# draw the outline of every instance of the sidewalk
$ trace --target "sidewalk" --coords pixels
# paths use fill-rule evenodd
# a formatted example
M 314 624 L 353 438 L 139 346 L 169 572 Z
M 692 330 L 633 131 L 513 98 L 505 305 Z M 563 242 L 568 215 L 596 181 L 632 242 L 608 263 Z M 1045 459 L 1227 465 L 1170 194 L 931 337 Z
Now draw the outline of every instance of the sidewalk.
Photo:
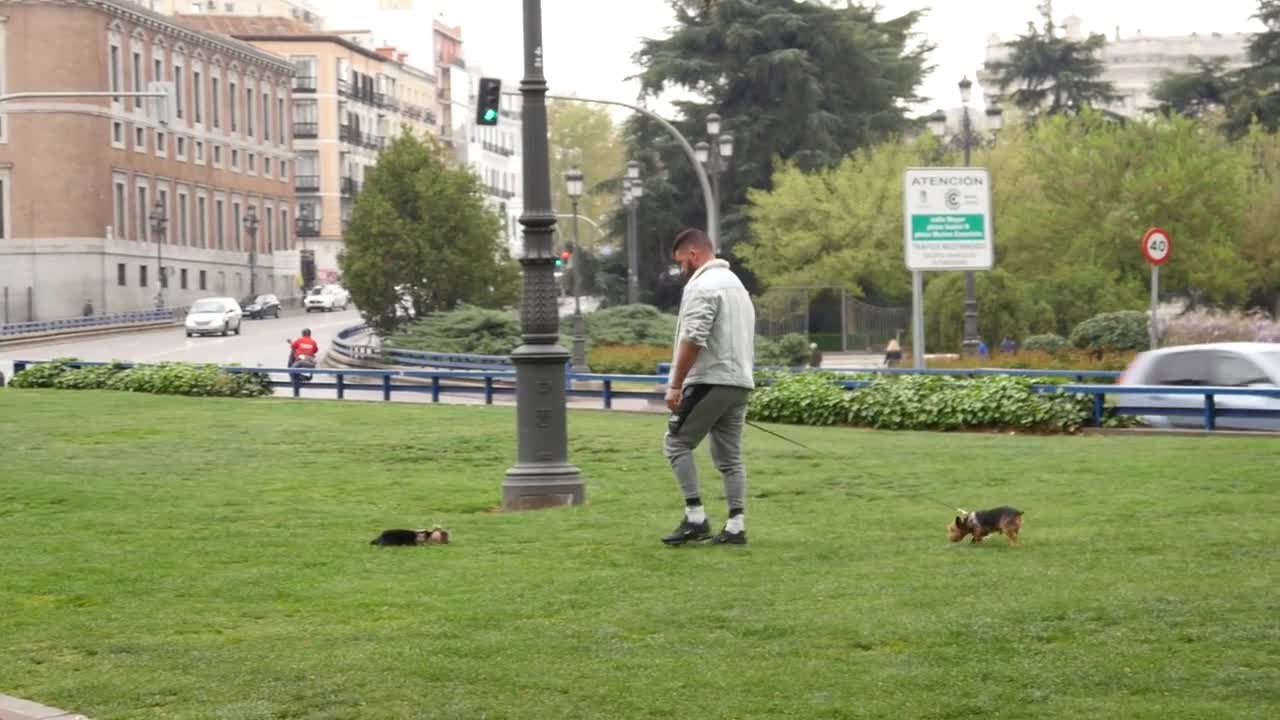
M 0 694 L 0 720 L 90 720 L 87 716 L 42 705 L 11 696 Z

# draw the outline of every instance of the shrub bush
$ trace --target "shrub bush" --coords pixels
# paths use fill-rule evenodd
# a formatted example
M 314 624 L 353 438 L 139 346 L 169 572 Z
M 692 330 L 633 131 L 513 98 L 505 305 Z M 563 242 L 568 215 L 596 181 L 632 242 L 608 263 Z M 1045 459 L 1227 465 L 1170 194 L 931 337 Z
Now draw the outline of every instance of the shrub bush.
M 621 374 L 650 375 L 656 373 L 658 364 L 670 362 L 673 350 L 668 346 L 648 345 L 603 345 L 590 348 L 588 352 L 588 364 L 592 372 L 604 374 Z
M 592 343 L 600 345 L 658 345 L 670 347 L 676 331 L 676 316 L 662 313 L 655 306 L 636 304 L 611 307 L 586 315 L 588 337 Z M 562 325 L 562 333 L 572 333 L 572 319 L 568 318 Z
M 975 357 L 962 357 L 953 359 L 933 358 L 928 361 L 928 367 L 938 369 L 993 368 L 1011 369 L 1117 371 L 1125 369 L 1137 354 L 1133 352 L 1115 352 L 1098 356 L 1089 353 L 1066 349 L 1055 354 L 1026 350 L 1012 354 L 996 353 L 985 358 Z
M 1050 333 L 1048 334 L 1040 334 L 1027 337 L 1022 344 L 1022 350 L 1029 352 L 1035 352 L 1044 353 L 1050 355 L 1055 355 L 1061 352 L 1067 348 L 1067 340 L 1059 335 Z
M 1146 351 L 1150 346 L 1147 313 L 1139 311 L 1120 311 L 1097 315 L 1079 324 L 1071 333 L 1070 341 L 1073 347 L 1091 352 L 1096 356 L 1119 351 Z
M 803 367 L 808 366 L 811 355 L 809 347 L 809 342 L 804 335 L 793 333 L 775 339 L 759 336 L 755 338 L 755 362 L 757 366 L 780 367 Z
M 257 397 L 270 395 L 272 391 L 267 375 L 259 373 L 232 373 L 214 366 L 175 363 L 127 368 L 119 364 L 76 368 L 71 366 L 73 359 L 61 359 L 53 362 L 34 365 L 15 376 L 11 385 L 16 388 L 47 388 L 89 390 L 109 390 L 206 397 Z
M 385 341 L 386 346 L 402 349 L 432 352 L 495 355 L 507 355 L 521 344 L 518 316 L 508 311 L 466 306 L 454 311 L 432 313 L 403 326 Z
M 1031 390 L 1032 378 L 986 377 L 971 380 L 937 376 L 857 377 L 871 384 L 849 392 L 837 384 L 838 377 L 826 372 L 776 376 L 753 394 L 748 416 L 753 420 L 812 425 L 849 425 L 881 429 L 906 430 L 1019 429 L 1043 432 L 1073 433 L 1090 417 L 1090 399 L 1082 394 L 1040 393 Z

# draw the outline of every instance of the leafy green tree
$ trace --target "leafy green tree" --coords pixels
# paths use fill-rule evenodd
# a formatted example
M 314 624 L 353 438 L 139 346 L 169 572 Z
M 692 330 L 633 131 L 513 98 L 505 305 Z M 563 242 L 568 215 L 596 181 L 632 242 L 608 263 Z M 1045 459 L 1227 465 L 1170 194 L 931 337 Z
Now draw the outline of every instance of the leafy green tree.
M 877 8 L 856 4 L 799 3 L 792 0 L 672 0 L 677 20 L 669 37 L 644 40 L 637 56 L 643 97 L 655 97 L 671 89 L 685 90 L 698 99 L 675 103 L 680 113 L 675 126 L 693 143 L 706 137 L 705 117 L 714 111 L 723 117 L 723 130 L 734 133 L 734 154 L 722 181 L 722 248 L 731 254 L 734 244 L 746 237 L 745 205 L 748 189 L 769 189 L 775 157 L 791 161 L 804 170 L 833 167 L 850 151 L 882 141 L 908 126 L 907 110 L 926 71 L 926 57 L 932 46 L 920 42 L 914 28 L 921 15 L 918 11 L 885 20 Z M 645 117 L 631 119 L 625 132 L 632 157 L 651 156 L 651 169 L 665 173 L 668 184 L 674 189 L 672 226 L 705 225 L 705 207 L 690 161 L 661 128 Z M 648 242 L 670 238 L 664 231 Z
M 1227 128 L 1234 137 L 1240 137 L 1246 134 L 1253 123 L 1257 122 L 1269 131 L 1274 132 L 1280 128 L 1280 0 L 1259 0 L 1259 10 L 1253 17 L 1264 24 L 1265 30 L 1252 36 L 1248 49 L 1250 65 L 1238 73 L 1239 90 L 1233 102 L 1231 122 Z
M 1176 114 L 1198 118 L 1211 111 L 1227 108 L 1233 101 L 1238 90 L 1238 77 L 1225 68 L 1226 58 L 1192 58 L 1190 70 L 1169 74 L 1153 87 L 1152 95 L 1158 104 L 1154 109 L 1164 114 Z
M 1037 295 L 1034 285 L 1001 268 L 975 275 L 975 294 L 979 307 L 979 335 L 994 349 L 1007 336 L 1018 339 L 1053 330 L 1056 326 L 1053 310 L 1047 301 Z M 925 302 L 926 346 L 932 351 L 958 351 L 962 345 L 965 284 L 963 273 L 946 273 L 931 277 L 926 289 Z
M 478 178 L 467 169 L 450 167 L 434 138 L 413 136 L 407 129 L 380 154 L 378 164 L 368 170 L 364 189 L 356 199 L 340 262 L 346 284 L 369 324 L 382 334 L 389 334 L 399 324 L 398 307 L 406 295 L 416 315 L 454 308 L 464 303 L 497 308 L 514 303 L 519 293 L 518 268 L 506 255 L 505 243 L 500 239 L 500 220 L 486 206 Z
M 584 174 L 584 195 L 579 201 L 579 214 L 599 224 L 620 206 L 620 184 L 617 180 L 622 175 L 625 150 L 621 135 L 609 112 L 601 107 L 578 102 L 550 101 L 548 107 L 552 204 L 558 214 L 567 215 L 572 212 L 572 203 L 567 193 L 565 174 L 572 167 L 578 167 Z M 579 225 L 579 237 L 584 248 L 596 249 L 601 235 L 589 224 L 584 222 Z M 557 223 L 565 245 L 571 242 L 571 220 L 562 216 Z
M 1076 41 L 1057 34 L 1052 15 L 1052 3 L 1046 0 L 1040 7 L 1043 23 L 1040 29 L 1029 21 L 1027 32 L 1009 43 L 1009 59 L 988 64 L 1002 92 L 1015 88 L 1009 99 L 1031 117 L 1079 112 L 1086 107 L 1103 107 L 1118 98 L 1111 83 L 1101 79 L 1104 68 L 1100 55 L 1106 41 L 1104 36 L 1094 33 L 1084 40 Z

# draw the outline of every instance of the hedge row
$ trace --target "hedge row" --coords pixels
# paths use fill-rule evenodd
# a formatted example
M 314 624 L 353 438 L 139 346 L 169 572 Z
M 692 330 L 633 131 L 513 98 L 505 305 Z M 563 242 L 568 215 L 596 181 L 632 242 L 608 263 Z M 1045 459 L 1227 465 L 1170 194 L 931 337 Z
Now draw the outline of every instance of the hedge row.
M 51 362 L 33 365 L 14 376 L 11 387 L 28 389 L 41 388 L 87 390 L 110 390 L 158 394 L 206 397 L 258 397 L 270 395 L 272 391 L 266 375 L 257 373 L 232 373 L 214 366 L 176 363 L 129 367 L 116 364 L 73 368 L 74 359 L 62 358 Z
M 841 425 L 896 430 L 1018 429 L 1037 432 L 1074 433 L 1090 419 L 1091 397 L 1079 394 L 1035 392 L 1030 385 L 1052 383 L 1016 377 L 998 376 L 964 379 L 941 376 L 858 376 L 845 379 L 829 373 L 771 375 L 761 378 L 762 382 L 752 398 L 748 414 L 751 420 L 821 426 Z M 868 380 L 869 386 L 849 391 L 837 383 L 842 379 Z

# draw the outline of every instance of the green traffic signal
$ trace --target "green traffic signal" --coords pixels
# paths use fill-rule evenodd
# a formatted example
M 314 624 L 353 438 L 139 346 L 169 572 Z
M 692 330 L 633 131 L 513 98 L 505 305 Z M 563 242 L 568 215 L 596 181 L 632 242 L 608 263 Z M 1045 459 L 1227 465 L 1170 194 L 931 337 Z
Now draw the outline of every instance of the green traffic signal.
M 490 122 L 496 121 L 498 115 L 498 111 L 491 109 L 489 109 L 484 112 L 484 120 Z

